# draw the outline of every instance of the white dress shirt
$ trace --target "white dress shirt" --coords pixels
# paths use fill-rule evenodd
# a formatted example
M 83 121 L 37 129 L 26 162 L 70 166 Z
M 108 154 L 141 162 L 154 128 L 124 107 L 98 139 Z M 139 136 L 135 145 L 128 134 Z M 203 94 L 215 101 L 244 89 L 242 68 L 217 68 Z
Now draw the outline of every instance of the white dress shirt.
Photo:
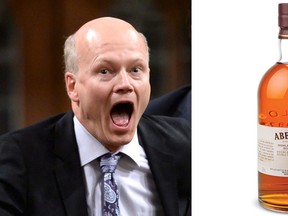
M 129 144 L 123 145 L 119 151 L 124 154 L 118 163 L 114 176 L 119 192 L 119 205 L 121 216 L 155 216 L 163 215 L 162 210 L 154 182 L 144 150 L 138 143 L 137 130 L 132 140 Z M 74 125 L 81 163 L 84 173 L 86 188 L 86 197 L 88 208 L 88 216 L 102 216 L 102 177 L 99 160 L 96 159 L 109 151 L 96 139 L 88 132 L 74 115 Z

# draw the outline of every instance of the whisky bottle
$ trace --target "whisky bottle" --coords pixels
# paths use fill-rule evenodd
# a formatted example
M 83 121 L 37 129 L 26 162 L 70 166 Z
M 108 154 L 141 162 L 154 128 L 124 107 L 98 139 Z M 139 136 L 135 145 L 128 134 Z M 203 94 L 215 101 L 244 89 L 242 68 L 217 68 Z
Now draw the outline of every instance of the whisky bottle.
M 278 62 L 269 69 L 263 77 L 259 85 L 258 94 L 258 195 L 259 201 L 263 207 L 277 211 L 288 212 L 288 3 L 278 5 L 279 44 L 280 58 Z

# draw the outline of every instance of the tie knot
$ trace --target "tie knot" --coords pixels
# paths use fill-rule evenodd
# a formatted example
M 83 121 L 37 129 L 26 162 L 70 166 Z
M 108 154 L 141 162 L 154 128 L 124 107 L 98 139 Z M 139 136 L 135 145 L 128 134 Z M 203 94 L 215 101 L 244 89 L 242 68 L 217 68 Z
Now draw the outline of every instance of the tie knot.
M 120 156 L 118 155 L 114 155 L 110 153 L 106 153 L 108 154 L 103 155 L 100 160 L 100 166 L 102 173 L 114 173 L 117 166 L 118 161 L 120 158 Z

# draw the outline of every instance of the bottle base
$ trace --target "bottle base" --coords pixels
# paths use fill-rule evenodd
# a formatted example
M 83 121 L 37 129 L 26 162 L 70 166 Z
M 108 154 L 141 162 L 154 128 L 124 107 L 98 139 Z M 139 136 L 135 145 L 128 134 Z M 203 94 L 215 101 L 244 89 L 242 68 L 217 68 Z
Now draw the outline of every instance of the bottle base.
M 269 195 L 264 195 L 260 197 L 259 198 L 259 202 L 262 207 L 268 210 L 274 211 L 277 212 L 281 212 L 288 213 L 288 194 L 273 194 Z

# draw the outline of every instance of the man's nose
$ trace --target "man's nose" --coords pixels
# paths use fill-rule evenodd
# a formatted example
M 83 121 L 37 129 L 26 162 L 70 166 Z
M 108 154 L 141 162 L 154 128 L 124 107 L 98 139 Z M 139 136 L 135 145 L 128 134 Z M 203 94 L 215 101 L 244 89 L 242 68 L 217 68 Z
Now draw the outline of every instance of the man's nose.
M 115 92 L 122 92 L 124 93 L 133 91 L 133 86 L 131 84 L 131 78 L 126 70 L 124 70 L 124 69 L 120 71 L 117 76 L 116 82 L 117 82 L 115 86 Z

